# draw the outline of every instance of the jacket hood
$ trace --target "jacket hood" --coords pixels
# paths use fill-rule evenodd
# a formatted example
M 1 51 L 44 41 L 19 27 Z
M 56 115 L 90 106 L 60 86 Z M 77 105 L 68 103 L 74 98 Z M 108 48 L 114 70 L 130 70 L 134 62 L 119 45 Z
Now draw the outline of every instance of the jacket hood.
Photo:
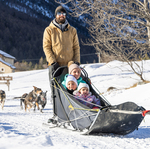
M 60 26 L 55 20 L 54 22 L 55 19 L 52 21 L 51 22 L 49 25 L 51 28 L 55 28 L 58 29 L 58 27 L 61 31 L 62 26 L 61 28 L 61 24 Z M 66 19 L 67 23 L 66 21 L 65 24 L 63 24 L 65 27 L 66 28 L 62 31 L 68 30 L 70 27 L 70 25 Z M 55 22 L 57 23 L 54 23 Z
M 63 31 L 65 31 L 65 29 L 66 29 L 68 25 L 68 21 L 66 19 L 64 24 L 60 24 L 56 22 L 56 20 L 55 18 L 52 22 L 54 25 Z
M 81 77 L 80 76 L 78 80 L 77 78 L 78 85 L 80 81 L 81 83 L 83 81 Z M 70 74 L 66 74 L 64 80 L 66 80 L 68 75 Z

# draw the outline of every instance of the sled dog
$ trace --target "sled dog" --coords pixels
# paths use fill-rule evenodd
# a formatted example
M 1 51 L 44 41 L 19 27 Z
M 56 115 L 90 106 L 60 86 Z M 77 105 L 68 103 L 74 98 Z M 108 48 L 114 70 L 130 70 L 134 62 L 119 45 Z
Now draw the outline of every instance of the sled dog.
M 32 105 L 33 107 L 35 103 L 37 107 L 39 106 L 37 102 L 38 98 L 38 97 L 42 91 L 41 88 L 36 88 L 38 87 L 32 86 L 34 87 L 34 91 L 33 89 L 29 94 L 28 93 L 24 100 L 25 110 L 25 112 L 28 108 L 29 112 L 32 107 Z
M 40 110 L 41 113 L 44 108 L 47 102 L 47 98 L 46 95 L 47 91 L 45 92 L 42 91 L 38 97 L 36 102 L 38 103 L 36 104 L 35 103 L 34 111 L 36 107 L 36 105 L 39 105 L 37 106 L 38 110 Z
M 35 101 L 34 105 L 33 103 L 34 108 L 34 112 L 36 109 L 36 105 L 39 111 L 40 110 L 41 113 L 44 108 L 47 102 L 47 98 L 46 95 L 47 91 L 45 92 L 42 91 L 40 94 L 40 95 L 37 96 L 37 101 Z M 26 93 L 24 93 L 20 98 L 20 106 L 22 110 L 23 108 L 22 102 L 23 104 L 25 100 L 25 99 L 28 94 Z
M 3 110 L 6 97 L 5 91 L 1 90 L 0 91 L 0 103 L 2 110 Z
M 25 100 L 25 99 L 28 94 L 26 93 L 24 93 L 20 98 L 20 106 L 22 110 L 23 108 L 22 102 L 23 104 Z

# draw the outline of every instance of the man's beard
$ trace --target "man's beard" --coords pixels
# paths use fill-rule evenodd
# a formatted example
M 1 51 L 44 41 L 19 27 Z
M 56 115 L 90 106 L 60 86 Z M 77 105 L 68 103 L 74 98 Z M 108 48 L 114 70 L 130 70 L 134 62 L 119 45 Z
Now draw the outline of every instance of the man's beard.
M 64 24 L 66 19 L 65 18 L 63 19 L 58 19 L 57 17 L 56 22 L 60 24 Z

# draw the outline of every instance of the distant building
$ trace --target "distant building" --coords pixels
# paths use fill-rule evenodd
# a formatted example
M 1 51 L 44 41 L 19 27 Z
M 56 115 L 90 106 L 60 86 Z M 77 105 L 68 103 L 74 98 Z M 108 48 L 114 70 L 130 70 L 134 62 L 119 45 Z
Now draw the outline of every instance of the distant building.
M 16 58 L 5 52 L 1 50 L 0 51 L 0 74 L 6 73 L 10 73 L 15 71 L 16 67 L 14 65 L 14 61 Z

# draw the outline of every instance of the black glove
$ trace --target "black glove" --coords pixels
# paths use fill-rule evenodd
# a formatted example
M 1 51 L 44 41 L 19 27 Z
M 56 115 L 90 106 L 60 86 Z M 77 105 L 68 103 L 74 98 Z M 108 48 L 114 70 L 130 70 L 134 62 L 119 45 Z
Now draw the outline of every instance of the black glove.
M 60 67 L 58 63 L 56 62 L 55 62 L 51 64 L 53 66 L 53 70 L 56 71 L 58 67 Z
M 80 66 L 80 63 L 78 62 L 73 62 L 76 64 L 79 66 Z

